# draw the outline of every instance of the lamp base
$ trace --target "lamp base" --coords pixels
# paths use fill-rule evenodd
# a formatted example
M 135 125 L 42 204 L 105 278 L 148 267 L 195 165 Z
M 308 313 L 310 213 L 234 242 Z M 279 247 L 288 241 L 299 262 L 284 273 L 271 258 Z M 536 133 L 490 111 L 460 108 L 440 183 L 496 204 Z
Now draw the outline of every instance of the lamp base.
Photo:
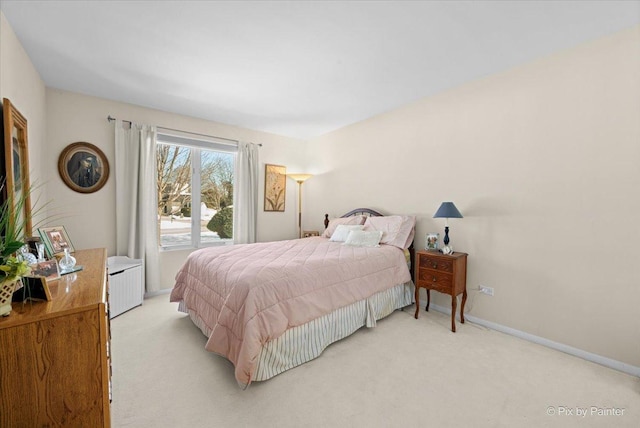
M 449 234 L 448 236 L 449 231 L 449 227 L 447 226 L 445 226 L 445 235 L 443 241 L 446 247 L 447 246 L 448 246 L 450 240 L 449 239 Z
M 454 253 L 452 252 L 454 252 L 452 247 L 448 245 L 445 245 L 440 251 L 441 253 L 449 255 Z

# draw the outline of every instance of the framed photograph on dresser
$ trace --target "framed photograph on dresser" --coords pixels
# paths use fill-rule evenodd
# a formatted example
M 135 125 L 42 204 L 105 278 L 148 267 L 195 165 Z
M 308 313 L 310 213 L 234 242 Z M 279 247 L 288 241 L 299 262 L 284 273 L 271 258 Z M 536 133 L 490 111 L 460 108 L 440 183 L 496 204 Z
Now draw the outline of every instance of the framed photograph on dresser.
M 75 251 L 64 226 L 54 226 L 50 227 L 39 228 L 38 231 L 40 238 L 44 244 L 47 255 L 50 259 L 55 255 L 64 252 L 64 250 L 68 248 L 71 253 Z
M 37 277 L 42 277 L 49 281 L 52 281 L 60 278 L 60 272 L 58 264 L 55 258 L 54 259 L 41 262 L 31 265 L 31 275 Z
M 439 233 L 427 233 L 426 238 L 426 242 L 425 249 L 428 250 L 436 250 L 438 249 L 439 239 Z
M 28 277 L 23 277 L 24 286 L 21 288 L 15 291 L 12 297 L 12 302 L 37 301 L 51 301 L 52 297 L 46 278 L 44 277 L 26 276 Z

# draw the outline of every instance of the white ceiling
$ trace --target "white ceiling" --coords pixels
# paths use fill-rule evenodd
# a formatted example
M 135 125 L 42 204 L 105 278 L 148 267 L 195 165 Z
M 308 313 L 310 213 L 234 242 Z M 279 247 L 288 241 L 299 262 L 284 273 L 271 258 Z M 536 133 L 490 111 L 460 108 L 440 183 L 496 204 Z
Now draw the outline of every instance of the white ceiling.
M 298 1 L 292 2 L 258 1 L 25 1 L 1 0 L 0 7 L 47 86 L 229 124 L 304 139 L 317 136 L 455 86 L 618 31 L 640 23 L 640 1 Z

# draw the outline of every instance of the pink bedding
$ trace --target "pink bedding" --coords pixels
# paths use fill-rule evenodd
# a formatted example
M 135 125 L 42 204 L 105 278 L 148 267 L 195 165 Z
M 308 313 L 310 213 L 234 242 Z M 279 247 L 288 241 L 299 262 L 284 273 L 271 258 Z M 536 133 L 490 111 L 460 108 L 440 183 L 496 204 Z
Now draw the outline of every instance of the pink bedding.
M 301 325 L 341 307 L 369 297 L 378 292 L 409 281 L 410 275 L 403 251 L 393 246 L 383 245 L 377 248 L 352 247 L 320 237 L 200 249 L 192 253 L 176 276 L 176 283 L 170 297 L 172 302 L 184 301 L 186 308 L 196 314 L 211 332 L 206 349 L 224 356 L 235 365 L 235 376 L 239 383 L 246 385 L 251 382 L 257 358 L 263 344 L 282 335 L 289 328 Z

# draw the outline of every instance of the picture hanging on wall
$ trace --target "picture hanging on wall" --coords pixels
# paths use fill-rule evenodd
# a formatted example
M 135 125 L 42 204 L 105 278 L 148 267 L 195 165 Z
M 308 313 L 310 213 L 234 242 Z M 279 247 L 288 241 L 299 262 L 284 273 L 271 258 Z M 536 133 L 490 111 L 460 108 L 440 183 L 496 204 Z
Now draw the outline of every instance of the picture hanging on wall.
M 60 176 L 66 185 L 71 189 L 80 193 L 92 193 L 97 191 L 105 185 L 109 175 L 109 166 L 107 158 L 99 148 L 92 144 L 84 142 L 77 142 L 69 145 L 64 149 L 60 155 L 58 162 L 58 168 Z
M 264 204 L 264 211 L 277 212 L 285 212 L 286 180 L 286 167 L 284 166 L 267 164 L 265 166 L 265 181 Z

